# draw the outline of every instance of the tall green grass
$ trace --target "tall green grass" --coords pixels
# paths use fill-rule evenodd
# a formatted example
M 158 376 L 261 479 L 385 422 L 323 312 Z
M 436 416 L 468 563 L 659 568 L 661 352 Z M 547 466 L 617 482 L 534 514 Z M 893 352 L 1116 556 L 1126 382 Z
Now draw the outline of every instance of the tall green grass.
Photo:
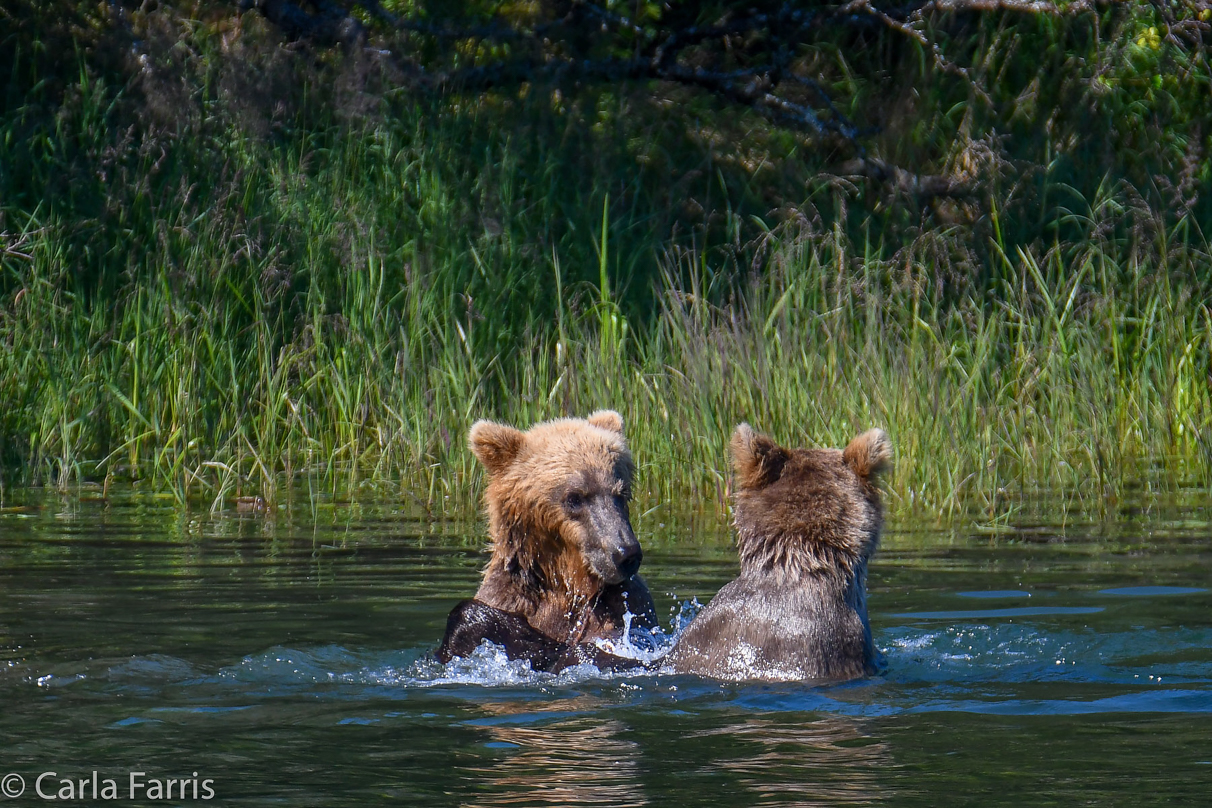
M 1209 266 L 1207 250 L 1183 246 L 1150 257 L 1094 241 L 1036 254 L 997 255 L 1000 267 L 963 266 L 992 277 L 986 288 L 942 301 L 931 279 L 956 235 L 934 232 L 884 261 L 835 237 L 796 239 L 775 248 L 771 269 L 733 307 L 712 308 L 697 294 L 672 291 L 645 360 L 653 395 L 672 427 L 653 442 L 666 467 L 690 463 L 691 477 L 723 494 L 719 437 L 742 417 L 793 443 L 840 446 L 871 424 L 888 428 L 899 457 L 892 485 L 895 507 L 947 515 L 1002 516 L 1035 497 L 1051 501 L 1090 500 L 1096 509 L 1113 503 L 1135 485 L 1168 488 L 1207 484 L 1212 450 L 1209 381 L 1212 329 L 1208 302 L 1186 282 Z
M 954 518 L 1001 519 L 1040 496 L 1103 509 L 1130 495 L 1212 484 L 1212 261 L 1200 223 L 1207 224 L 1207 62 L 1198 48 L 1137 39 L 1158 13 L 1146 3 L 1105 12 L 1105 39 L 1092 18 L 1064 22 L 997 14 L 943 33 L 993 92 L 987 103 L 935 72 L 912 46 L 834 52 L 857 117 L 893 69 L 918 106 L 887 111 L 888 125 L 871 146 L 893 162 L 970 179 L 981 191 L 962 200 L 913 200 L 827 174 L 842 155 L 739 114 L 665 90 L 597 89 L 572 98 L 530 89 L 427 102 L 403 94 L 357 59 L 290 57 L 253 13 L 233 24 L 229 6 L 202 21 L 167 10 L 133 13 L 127 33 L 107 8 L 81 4 L 65 23 L 27 3 L 0 53 L 0 486 L 109 484 L 118 479 L 219 508 L 239 495 L 281 500 L 288 485 L 353 495 L 367 485 L 441 507 L 473 503 L 481 477 L 463 443 L 471 422 L 489 416 L 519 424 L 606 407 L 622 410 L 640 467 L 645 508 L 726 501 L 728 434 L 743 419 L 789 443 L 840 446 L 865 427 L 883 425 L 898 448 L 891 507 Z
M 1102 238 L 1092 218 L 1090 239 L 1043 252 L 970 249 L 956 232 L 930 231 L 895 253 L 829 233 L 783 228 L 767 234 L 762 270 L 726 289 L 709 256 L 691 251 L 669 253 L 654 317 L 630 323 L 612 297 L 611 223 L 605 215 L 594 240 L 600 285 L 567 288 L 558 256 L 539 259 L 560 295 L 555 323 L 533 322 L 506 348 L 483 340 L 476 312 L 451 313 L 440 292 L 399 278 L 408 257 L 378 252 L 373 230 L 348 236 L 349 261 L 323 277 L 306 264 L 293 268 L 303 301 L 292 331 L 237 257 L 242 247 L 199 225 L 182 265 L 160 267 L 102 307 L 73 291 L 54 222 L 31 223 L 4 259 L 13 294 L 0 311 L 2 427 L 9 477 L 62 486 L 132 477 L 182 499 L 222 504 L 241 494 L 276 498 L 283 487 L 300 482 L 342 493 L 385 484 L 431 504 L 471 502 L 479 478 L 463 438 L 475 418 L 494 417 L 521 424 L 611 406 L 624 413 L 648 503 L 724 502 L 728 484 L 726 442 L 733 426 L 743 419 L 791 444 L 839 446 L 872 424 L 888 429 L 898 452 L 891 499 L 893 509 L 995 520 L 1039 495 L 1105 507 L 1139 485 L 1160 491 L 1210 483 L 1212 315 L 1202 284 L 1211 263 L 1207 248 L 1186 224 L 1143 243 Z M 956 276 L 983 277 L 956 292 Z M 264 274 L 274 257 L 259 256 L 253 266 Z

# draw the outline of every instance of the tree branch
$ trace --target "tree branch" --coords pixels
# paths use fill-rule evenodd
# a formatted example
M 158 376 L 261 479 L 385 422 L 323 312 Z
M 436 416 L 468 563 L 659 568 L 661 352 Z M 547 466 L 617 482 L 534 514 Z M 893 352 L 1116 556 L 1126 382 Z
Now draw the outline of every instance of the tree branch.
M 242 7 L 256 9 L 289 36 L 350 45 L 364 41 L 368 33 L 350 10 L 358 6 L 387 29 L 433 38 L 454 52 L 449 43 L 487 41 L 511 43 L 508 55 L 495 62 L 441 70 L 410 62 L 400 65 L 415 88 L 438 94 L 491 89 L 535 81 L 579 82 L 662 81 L 695 88 L 750 109 L 776 123 L 817 135 L 833 135 L 849 143 L 857 157 L 849 172 L 887 183 L 916 196 L 946 196 L 961 193 L 961 186 L 947 177 L 914 175 L 867 156 L 858 130 L 815 78 L 795 71 L 791 55 L 810 41 L 814 32 L 827 26 L 874 27 L 891 30 L 928 50 L 938 70 L 960 77 L 977 97 L 992 105 L 992 99 L 970 71 L 947 58 L 938 42 L 926 34 L 929 14 L 1002 13 L 1072 16 L 1114 4 L 1117 0 L 1077 0 L 1063 4 L 1041 0 L 923 0 L 895 6 L 872 0 L 855 0 L 805 9 L 786 3 L 774 12 L 748 11 L 707 24 L 679 25 L 675 20 L 650 30 L 592 0 L 572 0 L 562 15 L 527 28 L 499 21 L 462 28 L 391 14 L 376 0 L 312 0 L 307 12 L 300 0 L 238 0 Z M 743 65 L 730 71 L 711 65 Z
M 935 198 L 944 197 L 960 198 L 971 195 L 975 189 L 972 182 L 945 175 L 918 175 L 876 158 L 867 158 L 848 161 L 839 166 L 838 173 L 844 176 L 860 176 L 888 186 L 893 190 L 915 198 L 920 202 L 927 202 Z
M 1069 16 L 1097 10 L 1097 6 L 1109 6 L 1120 0 L 1075 0 L 1062 6 L 1054 2 L 1047 2 L 1043 0 L 931 0 L 922 4 L 914 13 L 921 14 L 932 11 L 956 13 L 957 12 L 987 12 L 1009 11 L 1030 14 L 1057 16 Z
M 243 10 L 254 8 L 289 37 L 296 39 L 308 39 L 324 45 L 340 44 L 349 46 L 362 43 L 366 37 L 365 27 L 343 7 L 327 0 L 313 0 L 317 11 L 313 15 L 289 0 L 240 0 L 238 6 Z

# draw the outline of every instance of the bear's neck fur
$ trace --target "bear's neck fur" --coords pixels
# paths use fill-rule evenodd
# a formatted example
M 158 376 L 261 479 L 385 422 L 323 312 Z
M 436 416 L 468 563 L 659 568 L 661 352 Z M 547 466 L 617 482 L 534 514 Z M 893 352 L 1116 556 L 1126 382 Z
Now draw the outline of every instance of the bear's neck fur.
M 737 530 L 738 552 L 742 575 L 755 574 L 769 577 L 780 583 L 792 583 L 810 578 L 835 582 L 843 586 L 852 585 L 864 575 L 867 563 L 876 551 L 883 522 L 877 488 L 862 480 L 857 490 L 822 483 L 815 487 L 805 485 L 805 473 L 794 480 L 787 480 L 788 486 L 803 496 L 794 508 L 787 508 L 787 491 L 779 486 L 738 493 L 735 520 Z
M 757 574 L 772 577 L 783 583 L 810 578 L 833 579 L 839 582 L 850 582 L 866 562 L 866 558 L 852 547 L 839 543 L 812 541 L 797 533 L 763 533 L 759 531 L 738 529 L 738 551 L 742 576 Z
M 618 599 L 602 597 L 608 587 L 588 570 L 580 554 L 561 534 L 557 523 L 543 519 L 543 510 L 531 507 L 509 508 L 504 504 L 510 498 L 494 496 L 491 484 L 487 499 L 492 552 L 476 598 L 496 608 L 525 617 L 533 628 L 557 640 L 575 642 L 606 636 L 622 624 L 622 615 L 614 615 L 607 604 Z

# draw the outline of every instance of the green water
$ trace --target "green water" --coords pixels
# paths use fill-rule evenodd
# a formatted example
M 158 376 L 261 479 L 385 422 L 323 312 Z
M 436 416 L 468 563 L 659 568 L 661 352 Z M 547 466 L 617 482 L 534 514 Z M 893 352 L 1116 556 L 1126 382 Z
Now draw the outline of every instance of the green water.
M 20 774 L 27 788 L 13 805 L 41 805 L 34 782 L 44 772 L 43 791 L 57 796 L 62 778 L 112 780 L 128 804 L 129 778 L 209 780 L 215 805 L 706 805 L 1201 805 L 1212 789 L 1212 504 L 1205 499 L 1097 519 L 1034 519 L 994 535 L 893 524 L 870 574 L 870 620 L 890 666 L 884 676 L 843 686 L 735 685 L 665 675 L 536 675 L 486 654 L 445 668 L 429 660 L 451 605 L 475 591 L 483 531 L 473 517 L 443 521 L 404 505 L 303 504 L 269 515 L 180 511 L 162 500 L 129 496 L 112 501 L 24 492 L 25 509 L 0 512 L 0 775 Z M 727 532 L 713 517 L 639 521 L 646 575 L 663 616 L 683 612 L 686 601 L 705 602 L 736 570 Z M 198 804 L 191 792 L 156 804 Z

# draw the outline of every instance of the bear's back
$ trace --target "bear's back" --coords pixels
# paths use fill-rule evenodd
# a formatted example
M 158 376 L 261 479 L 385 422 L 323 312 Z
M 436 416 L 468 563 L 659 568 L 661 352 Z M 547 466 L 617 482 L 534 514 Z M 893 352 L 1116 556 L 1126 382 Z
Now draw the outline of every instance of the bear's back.
M 731 680 L 811 680 L 834 681 L 856 678 L 874 672 L 877 662 L 866 615 L 864 588 L 861 581 L 844 582 L 823 577 L 784 583 L 762 575 L 744 575 L 726 585 L 683 633 L 665 661 L 674 672 Z

